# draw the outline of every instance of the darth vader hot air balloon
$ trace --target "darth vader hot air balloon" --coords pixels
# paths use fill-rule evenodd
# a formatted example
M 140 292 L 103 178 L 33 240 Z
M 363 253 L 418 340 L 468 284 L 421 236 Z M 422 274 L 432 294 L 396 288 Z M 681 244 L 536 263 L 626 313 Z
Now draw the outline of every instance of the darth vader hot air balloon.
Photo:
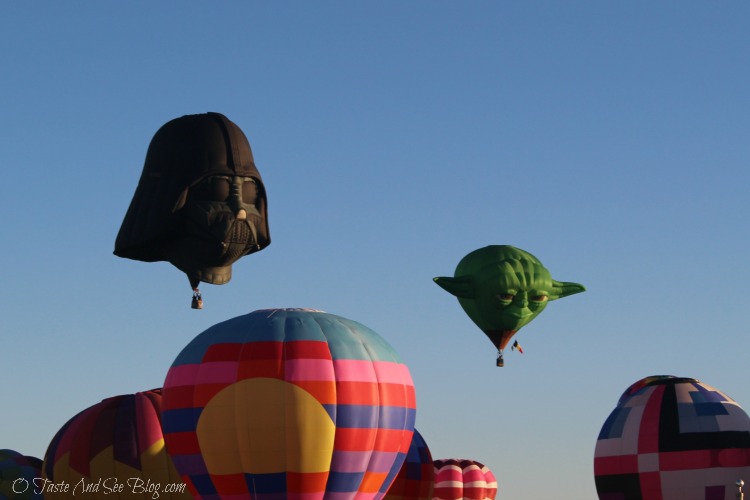
M 193 308 L 202 308 L 202 301 L 198 287 L 199 283 L 224 284 L 231 280 L 232 264 L 243 256 L 262 250 L 270 243 L 268 224 L 266 191 L 246 137 L 239 127 L 219 112 L 184 116 L 170 121 L 156 132 L 149 146 L 140 180 L 116 239 L 114 252 L 116 256 L 148 262 L 168 261 L 187 275 L 194 291 Z

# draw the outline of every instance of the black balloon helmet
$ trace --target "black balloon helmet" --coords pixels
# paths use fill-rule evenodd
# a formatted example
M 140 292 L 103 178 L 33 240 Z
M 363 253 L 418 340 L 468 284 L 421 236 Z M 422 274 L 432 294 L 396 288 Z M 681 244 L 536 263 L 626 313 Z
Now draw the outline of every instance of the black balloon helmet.
M 221 285 L 231 280 L 231 264 L 242 256 L 262 250 L 270 243 L 268 224 L 266 191 L 246 137 L 237 125 L 219 112 L 185 116 L 169 121 L 156 132 L 149 146 L 139 183 L 116 239 L 114 252 L 116 256 L 149 262 L 168 261 L 186 273 L 194 286 L 199 281 Z

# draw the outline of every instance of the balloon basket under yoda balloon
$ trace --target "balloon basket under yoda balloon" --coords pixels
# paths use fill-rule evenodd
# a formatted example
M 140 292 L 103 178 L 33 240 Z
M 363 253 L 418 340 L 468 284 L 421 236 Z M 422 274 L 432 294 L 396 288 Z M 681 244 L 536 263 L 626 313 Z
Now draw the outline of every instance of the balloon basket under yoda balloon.
M 433 280 L 442 288 L 458 298 L 459 303 L 469 317 L 486 335 L 497 349 L 496 367 L 504 366 L 503 351 L 518 330 L 529 323 L 541 313 L 550 301 L 585 291 L 585 286 L 576 283 L 556 281 L 536 257 L 526 251 L 507 245 L 492 245 L 470 252 L 459 262 L 453 277 L 437 277 Z M 513 347 L 522 352 L 516 340 Z
M 156 132 L 149 146 L 140 180 L 116 239 L 114 254 L 120 257 L 148 262 L 167 261 L 185 273 L 193 290 L 191 308 L 202 309 L 203 301 L 199 286 L 200 282 L 218 285 L 228 283 L 232 276 L 232 264 L 242 257 L 261 250 L 270 244 L 266 192 L 247 138 L 238 126 L 222 114 L 209 113 L 184 116 L 170 121 Z

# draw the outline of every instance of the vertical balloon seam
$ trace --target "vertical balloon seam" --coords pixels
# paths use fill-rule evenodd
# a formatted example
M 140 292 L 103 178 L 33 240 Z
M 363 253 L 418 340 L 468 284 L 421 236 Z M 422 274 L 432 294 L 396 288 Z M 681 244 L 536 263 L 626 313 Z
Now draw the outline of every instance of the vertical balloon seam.
M 356 329 L 352 329 L 350 325 L 346 325 L 349 330 L 359 341 L 362 345 L 364 350 L 368 355 L 373 366 L 374 375 L 378 389 L 377 393 L 378 397 L 377 402 L 378 408 L 376 429 L 377 427 L 379 433 L 382 431 L 381 424 L 390 420 L 384 419 L 383 412 L 387 411 L 382 394 L 384 384 L 393 385 L 387 381 L 381 379 L 379 372 L 375 367 L 376 363 L 381 362 L 386 362 L 399 363 L 399 361 L 393 352 L 389 352 L 392 359 L 380 359 L 379 353 L 370 347 L 370 345 Z M 401 436 L 399 447 L 395 452 L 395 457 L 390 470 L 385 472 L 385 477 L 375 493 L 374 500 L 378 500 L 382 499 L 387 491 L 388 484 L 388 479 L 393 480 L 398 472 L 392 470 L 400 461 L 402 454 L 401 446 L 403 443 L 404 432 L 407 427 L 408 415 L 408 411 L 405 411 L 399 429 Z M 406 384 L 400 384 L 404 395 L 404 402 L 408 401 Z M 368 461 L 368 471 L 377 450 L 373 450 Z
M 239 158 L 238 147 L 235 134 L 231 132 L 224 116 L 218 113 L 208 113 L 217 123 L 221 131 L 226 149 L 226 154 L 230 169 L 237 173 L 237 168 L 239 163 L 238 158 Z
M 152 405 L 161 430 L 161 438 L 162 442 L 159 454 L 159 460 L 167 472 L 166 476 L 171 484 L 176 484 L 180 482 L 181 478 L 175 467 L 173 462 L 166 449 L 166 442 L 164 432 L 162 413 L 163 403 L 163 393 L 162 389 L 155 389 L 146 393 L 146 396 Z M 167 499 L 171 499 L 173 495 L 167 493 Z M 158 400 L 156 394 L 158 393 L 159 395 Z M 180 495 L 174 495 L 176 498 Z
M 382 431 L 381 426 L 383 407 L 381 403 L 382 399 L 380 391 L 382 390 L 381 381 L 374 365 L 377 359 L 373 354 L 368 343 L 363 338 L 359 331 L 351 325 L 340 321 L 340 322 L 361 345 L 368 358 L 372 368 L 377 389 L 377 400 L 372 403 L 377 404 L 378 410 L 376 414 L 376 421 L 374 425 L 376 432 L 375 442 L 377 443 L 378 438 Z M 373 459 L 380 450 L 376 450 L 373 446 L 373 450 L 370 453 L 358 491 L 359 492 L 365 479 L 373 464 Z M 380 499 L 376 496 L 375 500 Z
M 378 353 L 374 353 L 370 348 L 369 344 L 362 336 L 355 332 L 357 334 L 357 338 L 363 346 L 365 351 L 370 358 L 370 362 L 372 363 L 376 384 L 378 397 L 376 403 L 378 406 L 376 429 L 379 435 L 383 430 L 381 426 L 384 420 L 383 415 L 385 408 L 383 404 L 383 399 L 382 394 L 384 381 L 382 381 L 375 365 L 379 360 Z M 375 493 L 374 500 L 380 500 L 383 495 L 380 491 L 383 487 L 384 479 Z M 369 471 L 373 460 L 373 456 L 378 452 L 382 452 L 382 450 L 374 450 L 370 457 L 365 474 Z M 388 473 L 386 473 L 386 478 L 388 477 Z
M 400 384 L 400 388 L 403 396 L 404 406 L 403 418 L 400 423 L 401 438 L 399 448 L 396 454 L 396 458 L 391 470 L 386 477 L 386 479 L 381 487 L 375 500 L 380 500 L 386 495 L 389 488 L 392 484 L 398 474 L 401 467 L 405 464 L 407 455 L 411 444 L 411 439 L 405 450 L 403 448 L 405 431 L 409 426 L 409 413 L 407 405 L 409 400 L 409 392 L 406 384 Z M 414 437 L 414 430 L 412 425 L 412 440 Z M 416 407 L 413 415 L 416 420 Z M 414 404 L 416 405 L 416 394 Z M 390 483 L 387 482 L 390 477 Z M 398 362 L 395 358 L 393 361 Z
M 86 409 L 80 418 L 80 425 L 78 417 L 70 430 L 71 434 L 70 441 L 80 441 L 82 437 L 87 448 L 84 449 L 85 453 L 84 457 L 90 457 L 95 445 L 93 438 L 95 426 L 95 420 L 101 412 L 101 406 L 94 405 Z M 86 471 L 80 471 L 73 469 L 77 462 L 79 453 L 74 453 L 78 448 L 71 444 L 68 453 L 68 466 L 65 475 L 65 480 L 72 481 L 70 474 L 72 470 L 82 475 L 90 474 L 90 463 L 85 459 Z M 81 427 L 88 429 L 89 433 L 82 433 L 87 435 L 81 436 Z
M 320 330 L 327 349 L 330 360 L 334 383 L 333 384 L 333 401 L 338 402 L 339 397 L 338 385 L 336 382 L 338 379 L 338 375 L 336 372 L 336 365 L 333 351 L 325 330 L 319 320 L 321 313 L 314 316 L 314 321 Z M 336 403 L 333 410 L 329 414 L 333 422 L 334 434 L 331 455 L 331 462 L 329 466 L 327 474 L 325 491 L 323 493 L 323 497 L 325 497 L 328 486 L 331 476 L 331 465 L 336 452 L 336 434 L 338 434 L 338 427 L 337 423 L 338 419 L 337 403 Z
M 337 452 L 336 446 L 337 437 L 340 436 L 339 431 L 338 420 L 339 414 L 338 409 L 339 399 L 338 388 L 339 374 L 337 371 L 336 357 L 332 349 L 329 334 L 324 326 L 323 321 L 331 318 L 324 316 L 328 314 L 316 310 L 317 314 L 312 315 L 313 321 L 320 330 L 330 357 L 334 383 L 333 385 L 334 393 L 333 402 L 334 400 L 333 410 L 329 414 L 332 420 L 334 428 L 334 440 L 331 461 L 329 465 L 328 476 L 326 480 L 326 489 L 323 493 L 324 498 L 331 485 L 330 482 L 332 478 L 332 472 L 337 472 L 331 469 Z M 336 318 L 336 323 L 342 325 L 342 322 Z
M 136 393 L 136 421 L 139 427 L 148 425 L 149 415 L 155 415 L 163 438 L 163 429 L 161 425 L 161 419 L 159 416 L 160 404 L 155 401 L 155 393 L 161 394 L 160 390 L 156 389 L 151 391 L 141 392 Z M 167 462 L 166 464 L 164 449 L 157 451 L 155 455 L 158 460 L 158 465 L 152 465 L 154 468 L 155 479 L 164 478 L 171 482 L 171 475 Z M 139 457 L 143 466 L 144 459 L 143 455 L 151 449 L 156 442 L 143 441 L 140 436 L 137 436 L 139 453 Z M 160 466 L 164 471 L 163 476 L 157 476 Z M 153 464 L 157 463 L 152 457 L 146 458 Z M 172 496 L 166 493 L 164 499 L 169 500 Z
M 93 439 L 90 444 L 91 447 L 88 454 L 88 459 L 90 466 L 88 475 L 90 479 L 94 480 L 93 476 L 95 468 L 101 471 L 99 476 L 108 477 L 116 477 L 115 461 L 117 456 L 117 452 L 121 451 L 114 438 L 111 445 L 112 460 L 104 460 L 103 462 L 94 464 L 92 463 L 98 455 L 95 451 L 102 453 L 106 448 L 97 447 Z M 101 421 L 102 413 L 112 419 L 109 424 L 113 429 L 118 429 L 119 417 L 121 412 L 118 408 L 124 396 L 117 396 L 115 397 L 106 399 L 101 402 L 102 410 L 96 417 L 92 417 L 95 426 Z M 103 465 L 102 469 L 98 469 L 100 465 Z
M 238 390 L 234 390 L 234 419 L 235 423 L 242 421 L 243 411 L 253 411 L 244 404 L 243 398 L 245 397 L 244 386 L 239 386 L 240 378 L 240 365 L 243 359 L 246 359 L 245 354 L 252 349 L 249 340 L 249 333 L 244 330 L 241 340 L 237 355 L 236 371 L 233 382 L 222 390 L 229 388 L 234 383 Z M 247 457 L 245 461 L 245 455 L 242 451 L 241 446 L 240 425 L 235 425 L 236 436 L 233 442 L 235 455 L 238 459 L 240 467 L 239 468 L 246 483 L 247 478 L 251 469 L 250 465 L 251 457 Z
M 70 425 L 70 421 L 68 421 L 57 431 L 48 445 L 44 455 L 42 469 L 42 477 L 45 477 L 54 480 L 54 464 L 58 449 L 61 433 Z
M 45 466 L 44 475 L 48 478 L 54 481 L 59 481 L 55 469 L 55 465 L 61 453 L 65 453 L 61 448 L 64 435 L 71 427 L 75 419 L 76 419 L 87 410 L 82 410 L 75 415 L 64 424 L 60 430 L 56 433 L 45 454 Z M 51 460 L 47 460 L 49 456 Z
M 88 408 L 83 410 L 67 421 L 61 430 L 57 434 L 55 438 L 56 442 L 56 450 L 49 466 L 49 478 L 57 482 L 69 479 L 67 475 L 68 471 L 64 471 L 62 467 L 58 467 L 58 461 L 67 453 L 68 464 L 70 465 L 72 452 L 69 448 L 70 436 L 77 427 L 76 423 L 83 419 L 88 411 Z
M 295 340 L 289 338 L 286 326 L 290 318 L 288 312 L 284 310 L 284 321 L 283 336 L 281 340 L 281 361 L 280 365 L 281 375 L 281 380 L 284 382 L 283 389 L 285 393 L 282 397 L 284 408 L 282 413 L 285 421 L 284 428 L 287 428 L 288 423 L 286 422 L 289 408 L 288 407 L 292 403 L 288 401 L 289 393 L 286 386 L 289 383 L 286 369 L 287 357 L 287 341 Z M 283 470 L 286 471 L 284 479 L 285 481 L 285 487 L 289 492 L 290 478 L 290 454 L 288 448 L 288 436 L 284 432 L 284 446 L 282 447 L 284 455 L 283 462 L 284 466 Z
M 199 360 L 191 360 L 190 363 L 197 363 L 197 369 L 190 372 L 190 383 L 188 386 L 186 381 L 180 383 L 189 388 L 189 399 L 191 411 L 189 417 L 192 421 L 192 431 L 195 435 L 191 437 L 198 442 L 198 452 L 200 453 L 200 444 L 197 433 L 198 423 L 204 408 L 198 405 L 199 403 L 197 394 L 198 380 L 207 366 L 203 361 L 206 349 L 205 348 Z M 201 498 L 204 492 L 199 490 L 199 487 L 193 480 L 190 473 L 187 472 L 181 475 L 184 481 L 195 491 L 197 496 Z M 208 472 L 205 461 L 201 454 L 196 460 L 198 460 L 202 469 L 205 470 L 206 475 L 212 489 L 216 491 L 215 485 L 211 476 Z M 180 354 L 181 356 L 190 345 L 190 343 Z M 209 330 L 201 335 L 205 335 Z
M 127 416 L 125 420 L 130 432 L 129 436 L 132 455 L 133 463 L 142 474 L 144 465 L 142 459 L 142 455 L 146 450 L 146 448 L 141 449 L 141 444 L 139 437 L 141 430 L 138 419 L 143 408 L 142 401 L 143 398 L 139 392 L 125 397 L 118 401 L 118 406 L 122 411 L 118 411 L 117 418 L 120 419 Z M 123 404 L 125 404 L 125 408 L 122 408 Z M 115 454 L 115 459 L 119 454 Z
M 129 446 L 133 456 L 129 457 L 135 460 L 133 463 L 126 465 L 131 466 L 135 465 L 139 476 L 144 480 L 149 478 L 145 473 L 142 458 L 142 453 L 146 450 L 141 448 L 141 444 L 138 438 L 141 431 L 146 431 L 140 428 L 138 419 L 142 406 L 139 402 L 143 399 L 139 392 L 134 394 L 125 396 L 117 400 L 117 409 L 116 417 L 121 423 L 123 419 L 129 431 L 129 442 L 124 451 L 128 451 L 127 446 Z M 110 477 L 122 477 L 118 472 L 118 458 L 119 452 L 115 452 L 114 448 L 117 441 L 116 435 L 113 444 L 113 454 L 114 460 L 112 461 L 113 473 Z

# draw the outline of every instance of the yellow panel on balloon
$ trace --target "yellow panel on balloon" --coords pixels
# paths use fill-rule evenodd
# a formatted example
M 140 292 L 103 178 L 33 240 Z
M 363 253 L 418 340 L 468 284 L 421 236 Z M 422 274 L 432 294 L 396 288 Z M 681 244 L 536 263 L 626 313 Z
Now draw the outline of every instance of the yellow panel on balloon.
M 151 480 L 162 484 L 173 483 L 180 483 L 181 479 L 169 457 L 167 456 L 163 438 L 157 441 L 141 454 L 141 467 L 144 471 L 148 471 L 148 476 Z
M 265 378 L 253 378 L 239 381 L 225 388 L 210 400 L 203 410 L 196 429 L 201 452 L 210 474 L 266 473 L 293 472 L 303 473 L 324 472 L 329 470 L 334 445 L 335 425 L 324 407 L 314 396 L 297 386 L 279 379 Z M 236 422 L 243 422 L 242 431 L 237 430 Z M 238 456 L 248 457 L 244 464 L 239 461 Z

